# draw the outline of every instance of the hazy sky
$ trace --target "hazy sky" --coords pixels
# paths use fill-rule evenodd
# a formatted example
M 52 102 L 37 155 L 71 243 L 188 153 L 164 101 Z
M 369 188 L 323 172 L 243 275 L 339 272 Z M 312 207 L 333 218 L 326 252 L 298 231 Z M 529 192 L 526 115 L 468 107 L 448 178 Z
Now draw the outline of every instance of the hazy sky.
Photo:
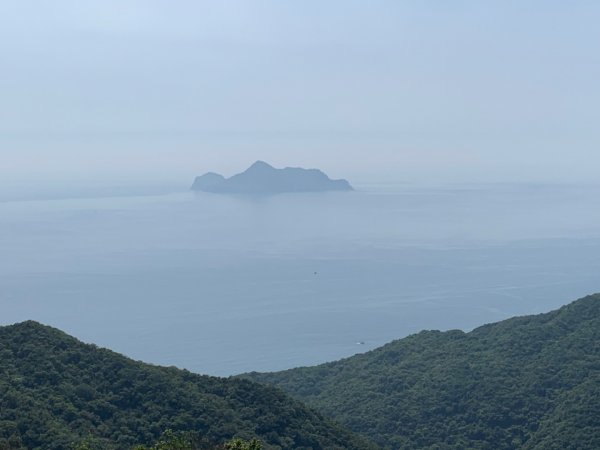
M 228 175 L 261 158 L 278 165 L 321 167 L 333 175 L 375 181 L 490 180 L 594 180 L 600 161 L 600 1 L 588 1 L 332 0 L 274 1 L 126 0 L 0 0 L 0 177 L 4 180 L 52 179 L 81 180 L 97 178 L 186 180 L 197 173 L 213 169 Z

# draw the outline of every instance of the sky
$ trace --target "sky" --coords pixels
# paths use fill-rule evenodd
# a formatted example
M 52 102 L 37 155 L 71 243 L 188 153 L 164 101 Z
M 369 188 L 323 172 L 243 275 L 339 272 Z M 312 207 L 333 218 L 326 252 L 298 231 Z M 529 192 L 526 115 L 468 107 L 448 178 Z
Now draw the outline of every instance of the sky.
M 0 179 L 18 182 L 57 180 L 83 183 L 93 180 L 190 182 L 193 176 L 210 170 L 232 175 L 259 158 L 278 166 L 320 167 L 333 176 L 366 182 L 595 181 L 600 160 L 600 26 L 600 2 L 579 0 L 566 1 L 327 0 L 225 0 L 221 1 L 183 0 L 0 0 Z

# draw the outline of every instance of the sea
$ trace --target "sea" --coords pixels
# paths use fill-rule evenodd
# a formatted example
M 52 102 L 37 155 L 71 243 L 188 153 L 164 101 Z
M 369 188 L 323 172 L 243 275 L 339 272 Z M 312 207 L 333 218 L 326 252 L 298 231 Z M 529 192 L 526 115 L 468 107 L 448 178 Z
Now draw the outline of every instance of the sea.
M 544 313 L 600 289 L 600 185 L 483 183 L 427 186 L 379 184 L 363 184 L 355 192 L 296 194 L 255 197 L 206 194 L 185 191 L 46 198 L 0 198 L 0 326 L 31 319 L 58 328 L 82 340 L 152 364 L 181 367 L 202 374 L 228 376 L 250 371 L 272 371 L 332 361 L 367 351 L 425 329 L 468 330 L 517 315 Z

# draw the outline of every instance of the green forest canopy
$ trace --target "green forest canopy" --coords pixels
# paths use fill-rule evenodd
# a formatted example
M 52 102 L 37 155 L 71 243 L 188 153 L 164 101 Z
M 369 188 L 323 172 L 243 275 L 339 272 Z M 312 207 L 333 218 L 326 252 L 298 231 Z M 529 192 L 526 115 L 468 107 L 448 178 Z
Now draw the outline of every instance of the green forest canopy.
M 478 328 L 468 333 L 457 331 L 425 331 L 391 343 L 373 351 L 328 364 L 273 373 L 246 375 L 251 379 L 277 386 L 328 416 L 389 449 L 521 449 L 534 450 L 559 449 L 600 449 L 600 295 L 592 295 L 547 314 L 515 318 Z
M 31 321 L 0 328 L 0 449 L 19 449 L 62 450 L 71 448 L 73 444 L 88 439 L 90 445 L 109 450 L 129 450 L 137 444 L 152 445 L 165 430 L 192 431 L 201 436 L 204 444 L 215 446 L 237 437 L 248 440 L 258 437 L 266 449 L 356 449 L 373 448 L 370 444 L 278 390 L 246 380 L 202 376 L 174 368 L 159 367 L 134 361 L 113 352 L 82 343 L 58 330 Z

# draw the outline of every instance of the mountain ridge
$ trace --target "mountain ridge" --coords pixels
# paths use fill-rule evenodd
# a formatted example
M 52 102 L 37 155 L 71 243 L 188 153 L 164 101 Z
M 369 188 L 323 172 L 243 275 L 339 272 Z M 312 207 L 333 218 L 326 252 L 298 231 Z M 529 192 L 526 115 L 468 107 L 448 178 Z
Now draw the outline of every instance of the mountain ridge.
M 265 374 L 254 373 L 243 375 L 253 380 L 280 387 L 293 396 L 388 449 L 456 449 L 465 448 L 490 449 L 600 449 L 600 414 L 589 411 L 600 411 L 600 296 L 595 293 L 548 313 L 517 317 L 479 327 L 468 333 L 461 331 L 424 331 L 392 342 L 372 351 L 321 365 Z
M 31 320 L 0 328 L 0 449 L 19 449 L 62 450 L 72 448 L 73 443 L 90 438 L 95 447 L 110 450 L 128 450 L 138 444 L 151 444 L 166 430 L 198 432 L 208 444 L 217 445 L 236 437 L 247 439 L 258 438 L 264 443 L 265 450 L 288 449 L 336 449 L 360 450 L 374 446 L 278 390 L 246 380 L 227 379 L 195 374 L 172 367 L 161 367 L 132 360 L 115 352 L 82 342 L 57 329 Z

